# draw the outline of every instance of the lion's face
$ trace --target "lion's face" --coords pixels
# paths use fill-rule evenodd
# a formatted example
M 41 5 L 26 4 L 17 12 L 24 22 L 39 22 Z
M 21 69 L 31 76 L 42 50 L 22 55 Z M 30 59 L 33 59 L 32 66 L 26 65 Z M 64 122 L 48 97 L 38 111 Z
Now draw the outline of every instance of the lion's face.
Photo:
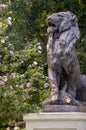
M 59 16 L 59 13 L 56 13 L 52 14 L 52 15 L 48 17 L 48 27 L 47 31 L 48 33 L 58 31 L 59 27 L 63 20 L 63 18 L 60 14 Z
M 69 12 L 66 12 L 62 13 L 64 12 L 60 12 L 58 13 L 54 13 L 50 16 L 48 18 L 48 26 L 47 31 L 48 33 L 52 33 L 56 32 L 59 33 L 64 31 L 68 29 L 72 26 L 73 22 L 75 23 L 75 19 L 77 18 L 73 19 L 74 14 L 73 16 L 73 13 Z

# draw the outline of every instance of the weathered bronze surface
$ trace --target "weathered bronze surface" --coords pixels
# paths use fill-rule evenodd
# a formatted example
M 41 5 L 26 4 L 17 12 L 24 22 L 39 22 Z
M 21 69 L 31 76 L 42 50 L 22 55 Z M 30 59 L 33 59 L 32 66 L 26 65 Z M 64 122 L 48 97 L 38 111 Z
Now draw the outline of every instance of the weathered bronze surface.
M 58 105 L 56 104 L 63 105 L 67 105 L 62 107 L 58 106 L 54 106 L 55 109 L 61 110 L 60 108 L 62 108 L 62 112 L 65 106 L 66 109 L 64 111 L 68 110 L 68 108 L 70 112 L 71 110 L 75 111 L 79 111 L 79 107 L 76 107 L 83 104 L 79 101 L 86 101 L 86 76 L 80 75 L 80 69 L 79 64 L 76 53 L 75 48 L 75 43 L 79 40 L 80 36 L 80 32 L 78 26 L 78 21 L 76 15 L 71 12 L 67 11 L 69 12 L 64 12 L 54 13 L 50 16 L 48 18 L 48 26 L 47 31 L 49 35 L 48 39 L 47 48 L 47 54 L 48 70 L 48 74 L 50 79 L 51 89 L 51 93 L 50 97 L 43 102 L 44 104 L 53 105 Z M 72 106 L 73 105 L 78 105 L 76 106 Z M 50 106 L 51 109 L 53 107 L 51 106 Z M 48 107 L 47 108 L 49 111 L 49 107 Z M 71 106 L 67 106 L 68 105 L 69 105 Z M 84 89 L 84 93 L 83 91 Z

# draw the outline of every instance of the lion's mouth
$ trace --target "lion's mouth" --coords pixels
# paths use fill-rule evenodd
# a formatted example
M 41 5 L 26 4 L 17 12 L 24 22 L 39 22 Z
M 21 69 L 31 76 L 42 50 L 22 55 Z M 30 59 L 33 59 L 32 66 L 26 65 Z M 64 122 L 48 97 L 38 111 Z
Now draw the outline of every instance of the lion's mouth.
M 56 28 L 56 25 L 54 23 L 48 22 L 48 27 L 52 27 Z
M 48 25 L 47 32 L 49 33 L 53 33 L 57 31 L 58 29 L 57 24 L 54 23 L 50 21 L 49 20 Z

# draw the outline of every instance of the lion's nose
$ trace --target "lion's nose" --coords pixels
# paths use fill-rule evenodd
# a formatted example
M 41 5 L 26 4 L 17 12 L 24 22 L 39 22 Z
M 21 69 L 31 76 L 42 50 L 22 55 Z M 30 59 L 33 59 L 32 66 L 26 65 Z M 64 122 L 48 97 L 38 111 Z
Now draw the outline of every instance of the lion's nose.
M 50 17 L 49 15 L 48 20 L 51 20 L 51 16 Z

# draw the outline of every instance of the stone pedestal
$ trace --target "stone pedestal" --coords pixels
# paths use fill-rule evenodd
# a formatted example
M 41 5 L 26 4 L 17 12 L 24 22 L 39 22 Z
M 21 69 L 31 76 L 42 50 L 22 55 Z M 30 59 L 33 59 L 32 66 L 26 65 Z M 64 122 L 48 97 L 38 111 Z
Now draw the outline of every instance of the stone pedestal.
M 45 112 L 41 113 L 36 113 L 28 114 L 24 116 L 24 120 L 26 123 L 26 130 L 86 130 L 86 113 L 78 112 L 51 112 L 53 113 L 49 112 L 43 113 Z

